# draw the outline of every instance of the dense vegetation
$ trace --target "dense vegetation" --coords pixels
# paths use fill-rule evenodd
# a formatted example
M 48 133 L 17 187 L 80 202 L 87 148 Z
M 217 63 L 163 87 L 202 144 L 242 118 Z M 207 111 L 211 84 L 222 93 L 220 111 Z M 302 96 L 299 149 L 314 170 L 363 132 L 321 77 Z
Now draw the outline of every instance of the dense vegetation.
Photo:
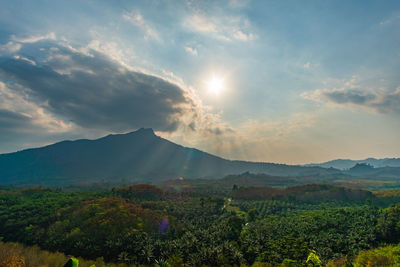
M 96 192 L 71 192 L 39 188 L 19 189 L 9 188 L 0 191 L 0 236 L 4 242 L 17 242 L 27 245 L 37 245 L 42 249 L 61 252 L 66 254 L 93 260 L 101 258 L 108 262 L 136 265 L 169 264 L 176 267 L 185 264 L 192 266 L 207 265 L 215 266 L 232 265 L 257 265 L 268 263 L 275 266 L 283 263 L 299 265 L 305 264 L 311 251 L 315 251 L 324 264 L 343 260 L 346 254 L 349 261 L 368 257 L 358 252 L 400 242 L 400 202 L 399 194 L 395 192 L 375 194 L 361 190 L 354 190 L 324 185 L 299 186 L 285 189 L 267 188 L 247 188 L 235 187 L 230 191 L 216 193 L 164 190 L 148 185 L 135 185 Z M 371 250 L 369 255 L 383 253 L 392 261 L 399 248 L 388 247 L 381 251 Z
M 51 252 L 43 250 L 36 246 L 26 246 L 16 243 L 9 242 L 5 243 L 0 242 L 0 266 L 3 267 L 62 267 L 70 258 L 62 253 L 58 252 Z M 107 265 L 101 257 L 95 260 L 85 260 L 79 257 L 79 267 L 89 267 L 93 266 L 100 267 L 127 267 L 127 265 L 123 263 L 113 264 L 113 263 Z

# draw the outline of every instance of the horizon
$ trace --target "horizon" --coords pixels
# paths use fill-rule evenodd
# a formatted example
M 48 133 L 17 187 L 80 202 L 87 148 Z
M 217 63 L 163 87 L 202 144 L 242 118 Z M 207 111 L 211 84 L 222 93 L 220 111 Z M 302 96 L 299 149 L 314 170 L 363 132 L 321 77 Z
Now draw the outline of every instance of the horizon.
M 191 147 L 226 159 L 290 164 L 294 165 L 320 163 L 338 159 L 400 158 L 400 36 L 398 32 L 400 24 L 400 1 L 351 1 L 344 3 L 333 1 L 300 3 L 296 1 L 226 1 L 120 1 L 113 3 L 105 1 L 92 2 L 72 1 L 65 3 L 40 1 L 4 2 L 0 11 L 0 139 L 0 154 L 47 145 L 67 139 L 96 139 L 109 134 L 132 132 L 142 127 L 154 129 L 156 135 L 186 147 Z
M 147 130 L 151 130 L 154 135 L 158 137 L 162 137 L 156 134 L 152 128 L 146 128 L 142 127 L 133 131 L 117 133 L 112 133 L 96 138 L 88 138 L 68 139 L 60 140 L 55 142 L 42 145 L 44 146 L 25 148 L 17 151 L 2 153 L 0 155 L 5 154 L 10 154 L 20 152 L 25 150 L 34 149 L 39 149 L 45 147 L 50 146 L 67 141 L 72 142 L 82 140 L 94 141 L 100 139 L 108 137 L 108 136 L 125 135 L 131 134 L 140 131 Z M 224 159 L 232 161 L 244 161 L 258 163 L 271 163 L 275 164 L 294 165 L 300 165 L 298 166 L 307 165 L 322 164 L 334 161 L 348 161 L 346 160 L 354 161 L 375 160 L 396 159 L 400 159 L 400 158 L 370 158 L 352 159 L 338 158 L 322 162 L 308 162 L 297 164 L 291 164 L 283 162 L 273 162 L 257 161 L 253 161 L 238 159 L 227 158 L 221 157 Z M 182 146 L 186 148 L 200 150 L 194 147 L 188 147 L 181 144 L 175 143 L 177 145 Z M 219 156 L 203 150 L 199 151 L 210 154 L 219 157 Z M 170 140 L 164 138 L 165 140 L 170 141 Z

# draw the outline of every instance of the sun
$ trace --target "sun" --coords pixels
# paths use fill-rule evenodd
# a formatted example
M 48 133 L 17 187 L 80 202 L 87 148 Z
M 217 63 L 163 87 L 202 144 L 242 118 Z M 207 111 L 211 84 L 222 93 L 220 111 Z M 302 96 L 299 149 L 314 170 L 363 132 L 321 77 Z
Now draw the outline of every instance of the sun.
M 223 79 L 222 79 L 218 77 L 213 77 L 212 79 L 208 81 L 208 92 L 213 94 L 216 95 L 220 94 L 223 89 Z

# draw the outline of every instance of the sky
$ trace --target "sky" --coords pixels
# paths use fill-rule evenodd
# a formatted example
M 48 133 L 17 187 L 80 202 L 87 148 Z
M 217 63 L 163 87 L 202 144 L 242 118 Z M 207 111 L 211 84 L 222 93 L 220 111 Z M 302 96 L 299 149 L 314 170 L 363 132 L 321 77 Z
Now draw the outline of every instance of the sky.
M 362 159 L 370 157 L 400 157 L 400 1 L 275 0 L 170 1 L 164 0 L 150 1 L 60 1 L 40 0 L 34 1 L 2 0 L 0 12 L 0 154 L 49 144 L 66 139 L 98 138 L 108 134 L 130 132 L 142 127 L 153 128 L 157 135 L 182 145 L 192 147 L 230 159 L 296 164 L 327 161 L 339 158 Z

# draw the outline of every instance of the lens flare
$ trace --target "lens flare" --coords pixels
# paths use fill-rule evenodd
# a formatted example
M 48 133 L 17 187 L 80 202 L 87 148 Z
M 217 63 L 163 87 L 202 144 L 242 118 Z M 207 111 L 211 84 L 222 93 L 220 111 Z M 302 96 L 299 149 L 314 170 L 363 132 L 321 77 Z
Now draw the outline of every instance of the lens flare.
M 165 233 L 168 229 L 169 225 L 169 221 L 167 217 L 164 217 L 161 222 L 160 225 L 160 231 L 161 233 Z

